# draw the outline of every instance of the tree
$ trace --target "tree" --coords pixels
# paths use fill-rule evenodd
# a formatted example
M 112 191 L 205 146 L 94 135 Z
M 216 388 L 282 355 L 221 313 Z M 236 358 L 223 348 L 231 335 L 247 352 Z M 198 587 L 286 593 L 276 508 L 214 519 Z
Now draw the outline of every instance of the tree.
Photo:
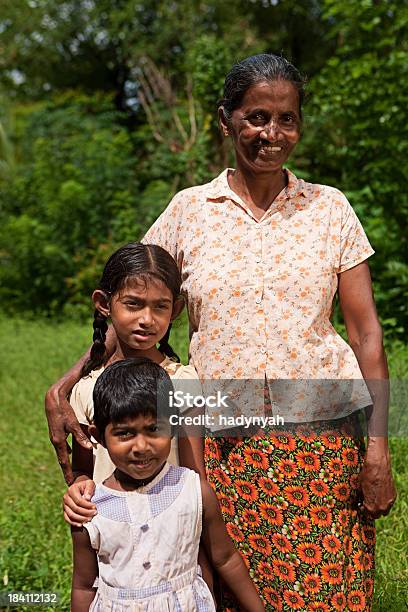
M 408 328 L 408 269 L 406 220 L 408 216 L 408 110 L 406 102 L 408 95 L 408 2 L 366 0 L 362 2 L 351 0 L 344 2 L 325 0 L 325 16 L 332 36 L 338 43 L 336 51 L 328 60 L 322 70 L 311 82 L 311 103 L 308 109 L 308 124 L 300 164 L 306 175 L 313 176 L 318 172 L 319 180 L 343 188 L 361 219 L 377 253 L 371 262 L 378 306 L 388 333 L 404 335 Z
M 22 122 L 25 141 L 19 152 L 20 162 L 16 168 L 13 180 L 6 182 L 0 195 L 0 292 L 7 308 L 22 308 L 39 312 L 58 312 L 68 302 L 83 302 L 87 300 L 99 272 L 95 267 L 94 253 L 101 253 L 98 263 L 116 246 L 141 235 L 146 228 L 137 214 L 138 184 L 134 160 L 135 154 L 129 135 L 119 123 L 111 99 L 101 96 L 90 97 L 71 93 L 36 107 Z M 93 274 L 85 273 L 93 261 Z
M 312 75 L 323 62 L 329 48 L 321 16 L 320 2 L 316 0 L 287 0 L 283 2 L 264 2 L 260 0 L 178 0 L 174 2 L 158 0 L 2 0 L 0 19 L 0 84 L 9 96 L 14 95 L 21 99 L 41 99 L 49 92 L 78 88 L 88 93 L 98 90 L 113 92 L 117 110 L 128 111 L 132 109 L 132 102 L 137 93 L 137 79 L 133 73 L 142 57 L 147 55 L 165 72 L 176 88 L 185 84 L 186 56 L 196 40 L 204 35 L 214 36 L 232 55 L 234 60 L 251 53 L 265 51 L 282 52 L 300 64 Z
M 408 325 L 406 309 L 408 280 L 405 227 L 407 214 L 407 78 L 407 0 L 342 0 L 116 0 L 3 0 L 0 18 L 0 94 L 10 100 L 10 122 L 0 116 L 8 136 L 0 133 L 3 155 L 0 171 L 7 174 L 0 193 L 0 295 L 13 299 L 16 307 L 56 313 L 68 303 L 80 309 L 95 281 L 102 261 L 111 250 L 128 239 L 136 239 L 155 219 L 177 189 L 206 181 L 229 163 L 231 153 L 222 142 L 217 127 L 216 104 L 221 95 L 224 77 L 234 62 L 256 52 L 282 52 L 309 76 L 310 103 L 306 106 L 304 138 L 292 162 L 302 176 L 341 187 L 349 196 L 379 253 L 372 262 L 380 308 L 388 333 L 403 334 Z M 11 174 L 4 163 L 12 146 L 14 163 Z
M 12 163 L 12 154 L 11 145 L 1 122 L 0 123 L 0 180 L 8 178 L 10 174 Z

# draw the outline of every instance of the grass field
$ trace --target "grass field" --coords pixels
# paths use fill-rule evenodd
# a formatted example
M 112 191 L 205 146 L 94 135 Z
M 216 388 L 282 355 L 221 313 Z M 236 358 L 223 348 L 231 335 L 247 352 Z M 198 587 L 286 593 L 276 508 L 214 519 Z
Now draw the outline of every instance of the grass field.
M 1 494 L 0 509 L 0 568 L 2 584 L 0 590 L 34 590 L 58 591 L 62 596 L 58 610 L 69 610 L 69 597 L 71 566 L 70 533 L 62 518 L 61 497 L 65 487 L 48 435 L 43 408 L 43 397 L 46 389 L 73 362 L 89 343 L 91 327 L 68 321 L 64 324 L 52 324 L 42 321 L 0 320 L 0 334 L 3 350 L 0 367 L 1 400 L 0 439 L 1 448 L 0 461 Z M 394 472 L 399 494 L 398 500 L 390 516 L 378 522 L 377 573 L 374 611 L 388 612 L 408 610 L 408 438 L 391 439 Z M 391 370 L 395 377 L 408 378 L 408 351 L 401 347 L 390 353 Z M 183 323 L 175 330 L 173 343 L 182 358 L 186 359 L 186 329 Z

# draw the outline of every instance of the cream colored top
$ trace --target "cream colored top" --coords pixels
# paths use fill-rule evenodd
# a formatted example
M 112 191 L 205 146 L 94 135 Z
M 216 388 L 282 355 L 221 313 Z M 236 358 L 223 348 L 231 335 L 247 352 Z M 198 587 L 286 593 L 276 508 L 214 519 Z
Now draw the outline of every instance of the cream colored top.
M 102 367 L 97 370 L 91 371 L 87 376 L 80 379 L 77 384 L 73 387 L 70 398 L 70 403 L 80 424 L 89 426 L 92 423 L 94 410 L 93 403 L 93 391 L 96 381 L 105 368 Z M 171 378 L 175 392 L 179 389 L 185 393 L 189 392 L 195 395 L 202 395 L 202 388 L 194 367 L 190 365 L 186 366 L 166 356 L 160 365 L 164 368 Z M 94 471 L 93 478 L 96 483 L 102 482 L 111 475 L 115 468 L 106 449 L 92 438 L 94 445 L 93 453 L 94 455 Z M 176 437 L 172 441 L 172 446 L 169 458 L 170 463 L 178 465 L 178 450 Z M 181 407 L 180 412 L 184 411 Z
M 83 527 L 88 531 L 91 544 L 98 554 L 98 590 L 89 611 L 106 611 L 111 610 L 127 612 L 147 611 L 152 612 L 216 612 L 210 591 L 198 572 L 197 559 L 202 527 L 202 498 L 199 474 L 186 468 L 172 466 L 166 463 L 163 469 L 150 483 L 134 491 L 124 492 L 113 490 L 101 484 L 97 485 L 92 501 L 97 505 L 98 514 Z
M 196 369 L 201 380 L 228 379 L 267 380 L 270 384 L 274 412 L 291 421 L 339 417 L 371 402 L 353 351 L 334 329 L 330 321 L 333 300 L 338 286 L 338 275 L 367 259 L 374 252 L 354 211 L 345 196 L 335 188 L 306 182 L 287 171 L 288 183 L 258 222 L 246 204 L 228 185 L 228 168 L 210 183 L 184 190 L 177 194 L 146 235 L 143 242 L 159 244 L 171 253 L 177 262 L 182 274 L 182 289 L 187 301 L 190 325 L 190 362 Z M 262 383 L 257 394 L 252 393 L 244 400 L 248 414 L 257 415 L 263 413 Z M 340 395 L 325 383 L 318 390 L 312 381 L 340 380 L 361 382 L 356 385 L 344 384 Z M 289 379 L 298 382 L 288 386 Z

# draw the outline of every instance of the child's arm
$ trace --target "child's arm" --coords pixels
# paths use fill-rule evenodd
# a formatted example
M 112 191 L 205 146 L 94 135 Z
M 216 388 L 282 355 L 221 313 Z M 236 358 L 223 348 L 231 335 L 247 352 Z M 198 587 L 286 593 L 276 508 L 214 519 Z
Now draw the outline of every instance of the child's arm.
M 238 551 L 235 547 L 227 532 L 215 494 L 208 482 L 201 481 L 201 485 L 203 504 L 203 531 L 202 536 L 207 553 L 212 563 L 240 604 L 240 610 L 248 612 L 263 612 L 265 607 L 250 578 L 246 567 Z
M 86 448 L 77 442 L 75 438 L 72 439 L 72 469 L 75 482 L 79 482 L 81 480 L 92 479 L 93 475 L 93 455 L 92 446 Z M 82 431 L 87 438 L 90 439 L 89 427 L 81 422 L 80 426 Z
M 201 479 L 207 480 L 204 459 L 204 444 L 203 437 L 200 433 L 197 428 L 193 432 L 184 428 L 180 432 L 178 443 L 179 461 L 181 466 L 187 467 L 193 470 L 199 474 Z
M 73 545 L 73 572 L 71 596 L 71 612 L 88 612 L 91 604 L 95 596 L 96 590 L 93 585 L 98 574 L 97 556 L 95 550 L 92 548 L 88 532 L 82 528 L 72 528 L 71 532 Z
M 93 473 L 93 450 L 82 447 L 73 437 L 73 442 L 72 467 L 75 481 L 68 489 L 63 497 L 64 520 L 73 526 L 81 527 L 83 523 L 89 521 L 96 513 L 96 506 L 90 501 L 95 489 L 95 485 L 92 479 Z M 89 439 L 89 433 L 87 425 L 81 425 L 82 430 Z
M 189 418 L 194 419 L 198 418 L 198 423 L 204 417 L 204 411 L 200 408 L 193 408 L 189 410 L 183 410 L 180 415 L 181 423 L 177 430 L 178 440 L 179 461 L 181 466 L 187 467 L 197 472 L 203 480 L 207 480 L 204 458 L 204 441 L 205 431 L 202 424 L 193 424 L 187 423 L 182 419 Z
M 204 442 L 203 438 L 204 432 L 202 427 L 196 426 L 180 427 L 178 442 L 179 462 L 181 466 L 187 467 L 195 471 L 199 474 L 200 478 L 206 480 L 206 475 L 204 459 Z M 198 562 L 201 568 L 203 577 L 214 598 L 214 586 L 213 573 L 211 565 L 206 554 L 204 546 L 200 544 Z

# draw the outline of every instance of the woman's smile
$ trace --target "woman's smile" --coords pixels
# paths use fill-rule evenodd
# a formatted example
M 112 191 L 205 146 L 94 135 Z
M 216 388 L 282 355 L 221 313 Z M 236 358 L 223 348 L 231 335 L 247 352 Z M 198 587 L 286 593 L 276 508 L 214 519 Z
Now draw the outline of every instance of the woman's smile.
M 284 147 L 281 145 L 274 145 L 267 142 L 261 141 L 258 146 L 258 155 L 266 159 L 273 159 L 284 151 Z

